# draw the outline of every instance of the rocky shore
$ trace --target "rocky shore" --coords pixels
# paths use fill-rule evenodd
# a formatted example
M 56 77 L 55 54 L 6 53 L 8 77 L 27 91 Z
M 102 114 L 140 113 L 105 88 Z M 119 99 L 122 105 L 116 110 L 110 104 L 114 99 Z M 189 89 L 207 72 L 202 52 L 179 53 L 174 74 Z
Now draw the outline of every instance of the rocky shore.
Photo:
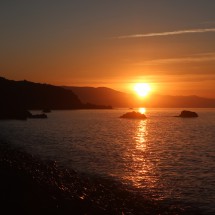
M 59 167 L 54 161 L 42 161 L 38 158 L 31 155 L 19 149 L 15 149 L 7 144 L 0 143 L 0 195 L 1 209 L 5 215 L 10 214 L 47 214 L 54 214 L 95 215 L 120 215 L 131 214 L 135 215 L 150 214 L 202 214 L 188 208 L 187 210 L 162 202 L 149 200 L 141 195 L 136 193 L 130 192 L 125 189 L 123 185 L 115 181 L 82 175 L 74 171 Z

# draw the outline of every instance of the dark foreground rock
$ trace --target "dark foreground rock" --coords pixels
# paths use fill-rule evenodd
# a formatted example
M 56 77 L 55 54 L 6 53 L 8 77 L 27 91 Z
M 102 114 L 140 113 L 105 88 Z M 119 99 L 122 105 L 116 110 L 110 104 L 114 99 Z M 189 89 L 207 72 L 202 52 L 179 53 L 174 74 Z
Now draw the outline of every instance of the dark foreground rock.
M 142 115 L 140 112 L 131 111 L 133 112 L 130 112 L 126 113 L 119 117 L 121 118 L 136 119 L 146 119 L 146 117 L 143 113 Z
M 148 199 L 140 194 L 130 192 L 120 183 L 115 181 L 93 177 L 89 177 L 79 174 L 72 170 L 64 169 L 60 168 L 55 162 L 47 161 L 45 162 L 22 151 L 16 150 L 5 144 L 0 144 L 0 193 L 1 211 L 4 211 L 4 215 L 10 214 L 39 215 L 43 214 L 62 215 L 72 214 L 77 215 L 123 215 L 155 215 L 182 214 L 197 215 L 202 213 L 188 209 L 184 210 L 175 204 L 171 205 L 161 201 L 156 201 Z
M 178 117 L 187 118 L 199 117 L 197 116 L 199 115 L 195 112 L 184 110 L 183 110 Z

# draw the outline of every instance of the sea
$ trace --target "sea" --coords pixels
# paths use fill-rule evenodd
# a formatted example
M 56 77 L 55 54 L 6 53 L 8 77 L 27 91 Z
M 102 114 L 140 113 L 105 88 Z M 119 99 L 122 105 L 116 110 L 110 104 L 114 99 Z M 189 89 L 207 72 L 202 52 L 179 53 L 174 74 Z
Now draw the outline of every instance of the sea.
M 17 120 L 12 120 L 0 121 L 0 139 L 24 150 L 45 160 L 55 160 L 60 166 L 73 169 L 78 172 L 91 176 L 105 178 L 112 180 L 120 181 L 123 185 L 134 192 L 138 192 L 155 200 L 163 200 L 179 202 L 184 206 L 191 205 L 199 208 L 205 214 L 215 214 L 215 109 L 185 109 L 195 111 L 200 116 L 196 118 L 187 118 L 173 117 L 180 114 L 183 109 L 148 109 L 144 108 L 131 110 L 127 108 L 122 109 L 102 110 L 79 110 L 53 111 L 48 114 L 48 119 L 29 119 L 25 121 Z M 144 120 L 120 118 L 121 115 L 131 111 L 139 111 L 145 114 L 147 118 Z M 38 113 L 38 111 L 32 111 L 32 113 Z

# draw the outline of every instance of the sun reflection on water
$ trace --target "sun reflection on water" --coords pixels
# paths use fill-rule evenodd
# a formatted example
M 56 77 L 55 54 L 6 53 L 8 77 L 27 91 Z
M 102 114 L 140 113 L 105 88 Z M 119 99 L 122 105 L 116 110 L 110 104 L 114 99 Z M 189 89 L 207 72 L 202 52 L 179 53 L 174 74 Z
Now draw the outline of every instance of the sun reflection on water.
M 145 114 L 146 112 L 146 108 L 141 107 L 141 108 L 138 109 L 138 112 L 142 113 L 140 114 Z
M 138 126 L 134 137 L 135 141 L 136 149 L 143 151 L 147 150 L 146 149 L 146 138 L 147 132 L 146 125 L 147 121 L 146 120 L 144 121 L 142 120 L 140 121 Z
M 129 171 L 127 175 L 124 175 L 124 179 L 125 179 L 131 183 L 134 187 L 141 188 L 155 188 L 157 185 L 157 178 L 155 172 L 155 168 L 151 161 L 148 158 L 147 154 L 150 153 L 147 146 L 148 142 L 147 138 L 148 134 L 147 125 L 147 120 L 140 120 L 137 124 L 136 130 L 134 134 L 132 148 L 129 152 L 130 154 L 131 162 L 129 162 L 128 167 Z

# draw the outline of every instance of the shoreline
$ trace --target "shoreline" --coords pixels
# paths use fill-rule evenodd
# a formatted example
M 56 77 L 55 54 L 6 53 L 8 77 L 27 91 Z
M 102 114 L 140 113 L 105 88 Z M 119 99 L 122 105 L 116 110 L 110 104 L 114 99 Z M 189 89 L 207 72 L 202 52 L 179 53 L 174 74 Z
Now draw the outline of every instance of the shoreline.
M 203 214 L 191 208 L 183 209 L 174 205 L 169 205 L 164 202 L 150 200 L 145 198 L 139 194 L 130 192 L 123 187 L 119 182 L 103 179 L 84 176 L 72 170 L 61 168 L 53 161 L 42 161 L 37 157 L 35 157 L 19 149 L 17 149 L 7 144 L 0 143 L 0 168 L 1 174 L 0 181 L 1 185 L 0 190 L 0 200 L 7 214 L 12 214 L 16 213 L 23 214 L 53 214 L 98 215 L 121 215 L 130 214 L 137 215 L 148 214 L 152 215 L 163 214 L 187 214 L 192 215 Z

